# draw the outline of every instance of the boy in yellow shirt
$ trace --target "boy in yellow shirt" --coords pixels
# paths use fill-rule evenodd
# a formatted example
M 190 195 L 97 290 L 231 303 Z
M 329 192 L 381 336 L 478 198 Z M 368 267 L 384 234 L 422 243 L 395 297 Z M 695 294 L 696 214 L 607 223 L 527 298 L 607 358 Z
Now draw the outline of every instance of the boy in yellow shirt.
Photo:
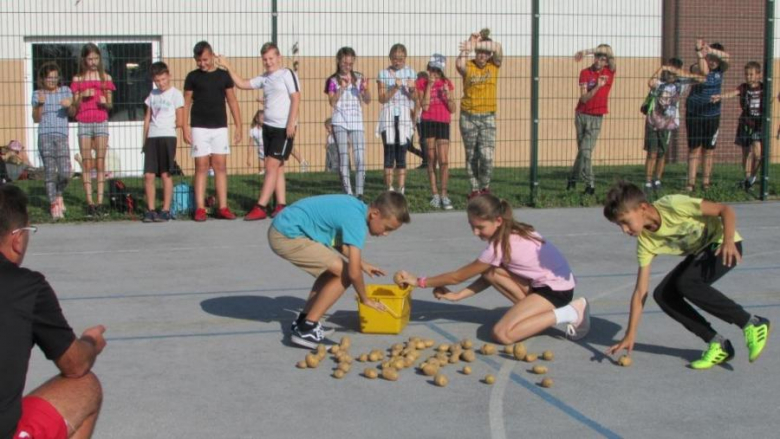
M 629 324 L 623 339 L 608 349 L 606 353 L 613 354 L 625 348 L 630 355 L 633 348 L 649 285 L 651 261 L 659 254 L 683 255 L 685 259 L 667 275 L 655 289 L 653 297 L 664 312 L 707 343 L 709 347 L 700 358 L 690 363 L 691 369 L 707 369 L 732 359 L 735 353 L 731 342 L 715 331 L 707 320 L 693 308 L 692 304 L 728 323 L 736 324 L 743 329 L 750 362 L 757 360 L 766 345 L 770 330 L 770 322 L 765 318 L 749 314 L 739 305 L 711 286 L 742 260 L 742 239 L 735 229 L 736 218 L 733 209 L 729 206 L 683 195 L 669 195 L 650 204 L 640 187 L 621 181 L 608 192 L 603 212 L 607 219 L 620 226 L 622 232 L 638 238 L 637 255 L 639 266 L 636 285 L 631 302 Z

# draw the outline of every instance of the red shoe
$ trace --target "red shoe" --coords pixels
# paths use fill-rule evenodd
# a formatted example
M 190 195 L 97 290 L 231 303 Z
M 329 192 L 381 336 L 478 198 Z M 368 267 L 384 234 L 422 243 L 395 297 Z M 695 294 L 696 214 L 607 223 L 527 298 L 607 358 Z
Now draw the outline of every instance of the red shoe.
M 491 192 L 489 188 L 484 188 L 479 191 L 479 193 L 480 195 L 485 194 L 491 194 Z
M 249 212 L 244 218 L 245 221 L 253 221 L 267 219 L 268 215 L 265 209 L 261 206 L 256 204 Z
M 216 218 L 221 219 L 230 220 L 234 220 L 236 219 L 236 215 L 231 212 L 228 206 L 224 208 L 221 208 L 216 211 Z
M 200 209 L 196 209 L 193 218 L 194 221 L 199 222 L 204 222 L 207 220 L 207 216 L 206 209 L 202 208 L 198 208 Z
M 482 193 L 481 192 L 477 190 L 474 190 L 470 192 L 471 193 L 467 196 L 467 200 L 470 200 L 477 196 L 478 196 Z
M 285 204 L 277 204 L 275 208 L 270 214 L 271 218 L 273 218 L 279 214 L 286 206 Z

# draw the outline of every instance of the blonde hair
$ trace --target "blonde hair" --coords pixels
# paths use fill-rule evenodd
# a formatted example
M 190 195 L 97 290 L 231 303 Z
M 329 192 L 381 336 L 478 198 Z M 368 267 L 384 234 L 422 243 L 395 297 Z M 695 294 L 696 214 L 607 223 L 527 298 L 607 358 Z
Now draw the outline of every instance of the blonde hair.
M 528 224 L 516 221 L 513 216 L 511 205 L 506 200 L 500 199 L 490 194 L 483 194 L 472 199 L 467 206 L 467 212 L 469 217 L 487 221 L 495 221 L 499 218 L 502 218 L 502 223 L 491 238 L 491 242 L 496 250 L 500 247 L 502 251 L 502 263 L 510 262 L 511 254 L 510 238 L 512 234 L 518 235 L 524 239 L 533 240 L 544 244 L 544 240 L 535 233 L 535 228 Z

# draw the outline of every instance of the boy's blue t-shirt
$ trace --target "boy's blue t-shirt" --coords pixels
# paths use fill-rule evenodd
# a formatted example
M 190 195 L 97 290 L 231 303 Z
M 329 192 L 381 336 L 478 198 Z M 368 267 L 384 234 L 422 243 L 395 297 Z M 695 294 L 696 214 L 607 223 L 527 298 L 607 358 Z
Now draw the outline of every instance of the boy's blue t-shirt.
M 290 238 L 306 237 L 329 247 L 336 247 L 344 244 L 363 249 L 368 231 L 368 206 L 353 196 L 347 195 L 324 195 L 306 198 L 296 202 L 285 208 L 273 221 L 272 226 L 285 237 Z
M 687 100 L 687 114 L 690 116 L 697 116 L 714 117 L 721 115 L 721 102 L 711 102 L 711 96 L 721 93 L 723 78 L 723 72 L 719 69 L 709 72 L 704 82 L 693 86 Z

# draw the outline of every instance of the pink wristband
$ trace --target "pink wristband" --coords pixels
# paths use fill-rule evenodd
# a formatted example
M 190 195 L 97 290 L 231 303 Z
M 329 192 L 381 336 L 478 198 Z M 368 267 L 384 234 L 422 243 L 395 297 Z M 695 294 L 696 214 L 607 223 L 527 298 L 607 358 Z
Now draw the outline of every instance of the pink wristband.
M 418 277 L 416 282 L 418 287 L 425 288 L 427 288 L 427 277 Z

